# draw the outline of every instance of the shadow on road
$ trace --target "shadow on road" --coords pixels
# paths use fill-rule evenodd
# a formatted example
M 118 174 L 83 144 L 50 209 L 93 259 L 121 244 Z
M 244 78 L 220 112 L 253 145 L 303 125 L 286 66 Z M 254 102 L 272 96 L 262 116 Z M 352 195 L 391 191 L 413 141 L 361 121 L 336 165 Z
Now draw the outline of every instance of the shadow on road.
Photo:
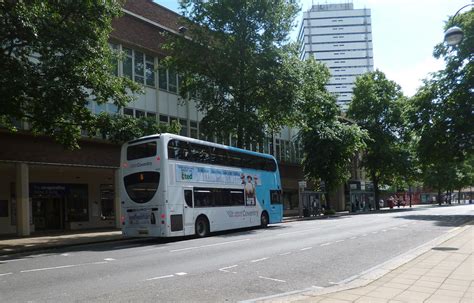
M 394 218 L 397 218 L 409 220 L 424 221 L 432 221 L 435 225 L 439 226 L 448 227 L 455 227 L 460 226 L 466 223 L 470 225 L 474 225 L 474 215 L 409 215 L 405 216 L 398 216 Z

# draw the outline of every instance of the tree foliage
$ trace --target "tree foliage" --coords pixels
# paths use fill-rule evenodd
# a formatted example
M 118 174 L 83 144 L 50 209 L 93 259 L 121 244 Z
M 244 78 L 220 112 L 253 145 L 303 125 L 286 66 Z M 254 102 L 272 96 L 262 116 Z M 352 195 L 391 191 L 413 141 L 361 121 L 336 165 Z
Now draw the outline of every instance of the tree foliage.
M 377 70 L 358 77 L 355 83 L 354 96 L 347 113 L 348 117 L 352 119 L 363 129 L 367 131 L 371 140 L 367 141 L 367 146 L 361 162 L 362 166 L 367 170 L 374 185 L 375 200 L 379 202 L 379 186 L 384 184 L 388 185 L 395 181 L 397 176 L 405 176 L 407 173 L 406 169 L 410 167 L 409 159 L 409 153 L 407 149 L 405 128 L 403 118 L 403 106 L 406 100 L 403 96 L 399 85 L 392 81 L 387 79 L 383 72 Z
M 411 129 L 416 139 L 415 149 L 423 172 L 423 180 L 426 185 L 436 189 L 440 193 L 444 190 L 458 189 L 473 184 L 472 175 L 467 172 L 472 166 L 472 162 L 474 147 L 474 62 L 474 11 L 471 10 L 449 20 L 445 25 L 446 29 L 454 25 L 459 26 L 464 32 L 464 39 L 458 46 L 449 46 L 444 43 L 438 44 L 434 50 L 434 57 L 444 59 L 446 65 L 444 69 L 434 73 L 428 78 L 410 101 L 407 113 Z
M 303 121 L 299 135 L 302 141 L 304 156 L 303 163 L 305 175 L 316 184 L 324 183 L 324 190 L 329 193 L 348 180 L 350 176 L 351 161 L 357 153 L 365 147 L 366 133 L 355 124 L 339 118 L 339 110 L 334 96 L 327 92 L 325 87 L 330 75 L 327 67 L 311 58 L 303 62 L 302 75 L 302 85 L 300 93 L 300 111 Z M 327 195 L 327 206 L 330 207 L 330 202 Z
M 299 77 L 298 70 L 294 68 L 299 58 L 296 47 L 288 42 L 288 36 L 299 8 L 295 0 L 236 1 L 230 0 L 216 1 L 183 0 L 181 4 L 183 29 L 187 29 L 183 35 L 170 35 L 167 48 L 172 56 L 168 58 L 169 64 L 177 68 L 182 75 L 180 86 L 180 94 L 185 98 L 191 95 L 197 96 L 197 108 L 206 114 L 201 123 L 202 129 L 210 133 L 234 134 L 237 138 L 237 145 L 241 147 L 251 142 L 259 142 L 266 132 L 277 131 L 284 125 L 290 125 L 294 122 L 293 107 L 296 99 Z
M 139 87 L 127 79 L 113 76 L 111 63 L 115 56 L 108 46 L 108 36 L 112 29 L 111 24 L 112 19 L 120 15 L 122 1 L 36 1 L 0 1 L 0 43 L 2 50 L 0 54 L 0 126 L 15 129 L 13 121 L 27 120 L 33 133 L 49 135 L 69 148 L 77 148 L 82 129 L 94 132 L 96 119 L 86 107 L 87 102 L 94 101 L 101 103 L 112 101 L 119 106 L 123 106 L 133 98 L 130 93 L 138 92 Z
M 144 136 L 160 133 L 171 133 L 180 134 L 181 126 L 176 120 L 170 125 L 157 122 L 155 118 L 147 117 L 136 118 L 127 116 L 115 115 L 110 115 L 106 113 L 101 113 L 97 118 L 96 123 L 102 138 L 110 140 L 112 142 L 121 144 L 130 140 Z

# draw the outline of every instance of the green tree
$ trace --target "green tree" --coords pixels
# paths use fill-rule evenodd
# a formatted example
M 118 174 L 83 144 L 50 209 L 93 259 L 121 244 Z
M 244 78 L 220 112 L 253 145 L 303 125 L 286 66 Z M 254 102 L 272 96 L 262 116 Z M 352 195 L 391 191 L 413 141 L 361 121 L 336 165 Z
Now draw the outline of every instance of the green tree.
M 474 73 L 473 53 L 474 45 L 474 11 L 471 10 L 448 21 L 445 27 L 448 28 L 454 25 L 461 27 L 464 32 L 464 39 L 458 46 L 451 46 L 441 43 L 436 46 L 434 52 L 435 57 L 444 59 L 446 66 L 443 70 L 438 71 L 425 80 L 424 84 L 410 100 L 408 114 L 411 129 L 417 139 L 416 150 L 423 172 L 425 184 L 438 190 L 438 201 L 443 190 L 449 190 L 455 188 L 459 189 L 459 185 L 453 186 L 459 180 L 467 180 L 459 177 L 464 174 L 465 162 L 472 158 L 474 147 L 474 120 L 472 114 L 474 110 L 474 97 L 473 93 Z
M 120 107 L 132 100 L 131 93 L 138 92 L 139 87 L 127 79 L 116 77 L 112 74 L 112 62 L 116 57 L 108 45 L 108 36 L 112 29 L 111 24 L 112 19 L 120 15 L 122 1 L 36 1 L 0 1 L 0 43 L 1 47 L 0 58 L 0 126 L 15 130 L 13 120 L 29 122 L 33 134 L 45 134 L 51 136 L 68 148 L 78 148 L 78 140 L 81 136 L 81 129 L 93 133 L 96 126 L 96 117 L 86 108 L 87 102 L 94 101 L 100 104 L 110 100 Z
M 383 72 L 376 70 L 376 71 L 364 74 L 356 79 L 354 91 L 354 96 L 347 113 L 348 117 L 354 120 L 362 129 L 367 130 L 370 139 L 367 143 L 367 147 L 363 155 L 361 163 L 363 167 L 367 170 L 373 183 L 374 189 L 375 201 L 379 201 L 380 191 L 379 189 L 381 185 L 390 185 L 397 177 L 407 175 L 406 169 L 410 167 L 409 159 L 409 155 L 405 141 L 405 130 L 403 120 L 403 105 L 406 100 L 403 96 L 399 85 L 392 81 L 387 79 Z M 375 203 L 378 210 L 379 204 Z
M 302 118 L 300 137 L 304 153 L 303 166 L 306 177 L 315 184 L 324 183 L 324 191 L 326 191 L 326 208 L 331 209 L 329 194 L 339 186 L 349 179 L 351 162 L 355 155 L 365 147 L 366 134 L 355 124 L 338 118 L 339 110 L 334 96 L 327 92 L 325 85 L 329 79 L 330 75 L 327 67 L 311 58 L 303 62 L 299 109 Z
M 240 1 L 227 0 L 218 1 L 181 0 L 182 20 L 182 35 L 171 35 L 167 47 L 171 55 L 168 59 L 168 63 L 176 68 L 181 73 L 180 94 L 186 99 L 190 94 L 196 96 L 198 109 L 206 114 L 200 125 L 208 133 L 234 134 L 237 139 L 237 146 L 242 147 L 261 140 L 265 134 L 280 130 L 283 125 L 288 125 L 294 122 L 293 116 L 298 86 L 299 75 L 294 66 L 298 58 L 296 47 L 288 42 L 288 36 L 299 8 L 295 0 L 257 1 L 246 0 Z
M 175 121 L 170 125 L 157 122 L 155 118 L 147 117 L 135 118 L 127 116 L 115 115 L 110 115 L 106 113 L 102 113 L 97 116 L 96 123 L 100 133 L 104 139 L 108 139 L 112 142 L 121 144 L 130 140 L 144 136 L 151 135 L 158 133 L 172 133 L 179 134 L 182 125 L 179 122 Z

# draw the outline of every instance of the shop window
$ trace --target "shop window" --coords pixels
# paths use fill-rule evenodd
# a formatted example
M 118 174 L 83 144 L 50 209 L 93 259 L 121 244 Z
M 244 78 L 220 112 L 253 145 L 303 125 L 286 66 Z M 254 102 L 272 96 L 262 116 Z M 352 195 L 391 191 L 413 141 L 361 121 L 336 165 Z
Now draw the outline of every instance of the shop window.
M 8 200 L 0 200 L 0 217 L 7 217 L 9 216 L 8 211 Z
M 104 220 L 112 220 L 115 218 L 114 203 L 114 188 L 112 184 L 101 184 L 100 186 L 100 190 L 101 212 L 101 218 Z
M 66 221 L 73 222 L 89 221 L 88 198 L 88 186 L 81 184 L 70 184 L 69 187 L 69 191 L 66 196 L 67 206 L 66 212 L 67 216 Z

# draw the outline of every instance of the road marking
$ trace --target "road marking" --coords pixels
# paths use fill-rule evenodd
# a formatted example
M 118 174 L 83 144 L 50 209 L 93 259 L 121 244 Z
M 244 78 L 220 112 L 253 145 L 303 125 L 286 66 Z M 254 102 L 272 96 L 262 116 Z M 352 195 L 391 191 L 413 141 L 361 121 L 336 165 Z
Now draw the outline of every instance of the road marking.
M 373 234 L 377 234 L 379 232 L 375 231 L 373 232 L 371 233 Z
M 5 263 L 14 262 L 21 261 L 25 261 L 28 259 L 12 259 L 8 260 L 0 260 L 0 264 Z
M 230 271 L 228 269 L 237 267 L 239 265 L 233 265 L 231 266 L 230 266 L 219 269 L 219 271 L 232 273 L 236 274 L 238 272 Z
M 326 246 L 332 244 L 331 242 L 327 242 L 329 243 L 324 243 L 319 246 Z
M 338 243 L 346 241 L 343 239 L 342 240 L 338 240 L 334 242 L 337 243 Z
M 173 275 L 165 275 L 167 276 L 162 276 L 146 279 L 146 281 L 156 280 L 159 279 L 170 278 L 175 276 Z
M 284 233 L 278 234 L 276 235 L 279 236 L 298 233 L 311 232 L 309 231 L 319 230 L 319 228 L 314 228 L 312 229 L 308 229 L 297 231 Z
M 281 256 L 282 256 L 291 254 L 291 252 L 288 252 L 284 253 L 278 255 Z
M 184 248 L 180 249 L 170 250 L 170 252 L 174 252 L 190 250 L 202 248 L 211 247 L 216 246 L 229 244 L 241 242 L 245 241 L 249 241 L 251 239 L 244 239 L 240 240 L 232 241 L 218 243 L 212 244 L 207 245 L 199 246 Z
M 302 251 L 308 250 L 313 248 L 311 247 L 308 247 L 300 249 Z
M 11 272 L 7 273 L 0 274 L 0 276 L 4 276 L 14 274 Z
M 188 274 L 184 272 L 177 272 L 179 273 L 175 273 L 175 275 L 179 276 L 183 276 Z
M 323 287 L 319 286 L 312 286 L 312 288 L 319 289 L 323 289 Z
M 22 273 L 32 272 L 49 270 L 60 269 L 76 267 L 88 265 L 102 264 L 106 264 L 108 262 L 102 262 L 103 261 L 99 262 L 88 263 L 76 264 L 68 265 L 53 267 L 42 268 L 34 269 L 19 271 Z
M 69 256 L 71 254 L 67 253 L 63 253 L 63 254 L 60 255 L 62 256 Z
M 111 258 L 105 258 L 104 261 L 115 261 L 115 259 Z
M 387 230 L 385 229 L 383 230 L 381 231 L 383 232 L 387 232 Z
M 364 237 L 368 235 L 369 234 L 363 234 L 362 237 Z
M 264 258 L 258 259 L 250 261 L 252 263 L 263 261 L 269 258 L 266 257 Z
M 351 237 L 350 239 L 352 240 L 358 238 L 356 237 Z
M 267 277 L 259 276 L 259 278 L 264 279 L 265 279 L 278 282 L 285 283 L 286 283 L 286 281 L 278 279 L 271 278 Z
M 139 251 L 143 252 L 151 251 L 155 250 L 164 249 L 167 247 L 155 247 L 153 248 L 146 249 L 142 250 Z

